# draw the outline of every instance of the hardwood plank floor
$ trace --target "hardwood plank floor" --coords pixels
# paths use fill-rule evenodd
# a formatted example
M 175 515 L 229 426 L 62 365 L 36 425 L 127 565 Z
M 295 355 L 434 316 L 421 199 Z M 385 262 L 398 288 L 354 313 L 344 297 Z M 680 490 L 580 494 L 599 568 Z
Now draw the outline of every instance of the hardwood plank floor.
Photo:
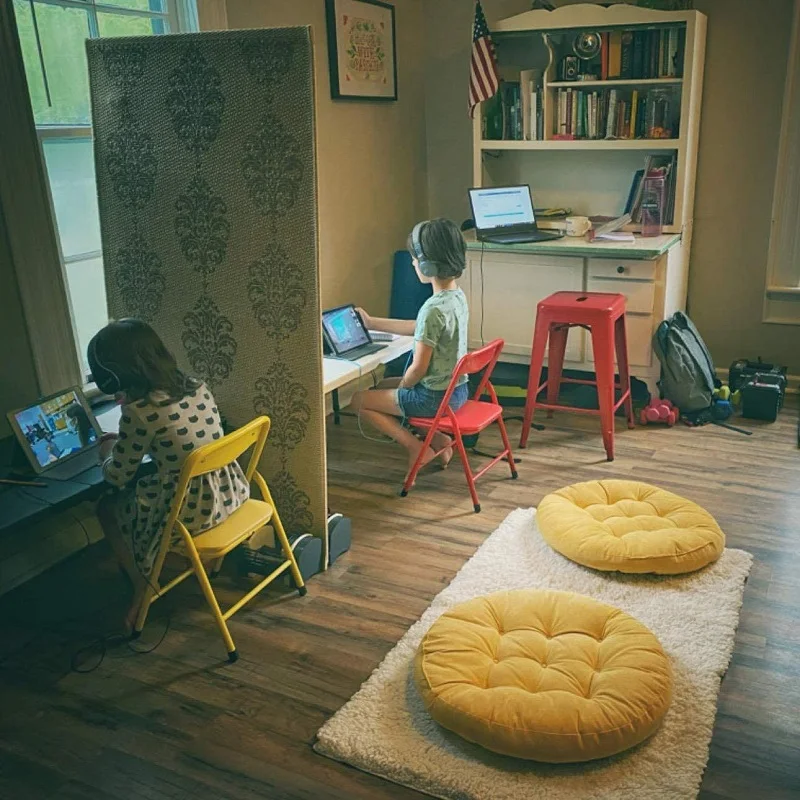
M 484 512 L 474 516 L 460 468 L 424 473 L 409 498 L 397 497 L 405 462 L 397 448 L 363 440 L 351 418 L 329 428 L 330 506 L 353 517 L 354 547 L 329 572 L 311 579 L 308 596 L 270 594 L 233 618 L 231 628 L 242 658 L 230 666 L 196 585 L 188 582 L 156 605 L 140 647 L 155 644 L 169 619 L 167 636 L 155 652 L 139 656 L 124 645 L 111 646 L 101 666 L 87 675 L 69 671 L 74 652 L 114 626 L 128 597 L 105 544 L 93 546 L 0 600 L 0 798 L 27 800 L 106 800 L 306 798 L 389 799 L 421 797 L 416 793 L 315 755 L 310 748 L 317 728 L 347 700 L 498 523 L 515 507 L 536 505 L 547 492 L 576 481 L 616 475 L 651 482 L 697 500 L 718 518 L 732 546 L 749 550 L 757 558 L 746 590 L 733 660 L 722 685 L 710 761 L 703 781 L 702 798 L 800 798 L 800 452 L 796 447 L 796 413 L 788 410 L 775 425 L 759 425 L 751 438 L 710 426 L 703 429 L 647 427 L 631 432 L 618 429 L 616 462 L 606 463 L 594 420 L 559 414 L 544 432 L 533 432 L 514 483 L 500 465 L 478 484 Z M 236 596 L 237 578 L 223 573 L 217 588 L 224 601 Z M 485 435 L 480 448 L 491 449 L 499 440 Z M 513 443 L 520 423 L 510 423 Z

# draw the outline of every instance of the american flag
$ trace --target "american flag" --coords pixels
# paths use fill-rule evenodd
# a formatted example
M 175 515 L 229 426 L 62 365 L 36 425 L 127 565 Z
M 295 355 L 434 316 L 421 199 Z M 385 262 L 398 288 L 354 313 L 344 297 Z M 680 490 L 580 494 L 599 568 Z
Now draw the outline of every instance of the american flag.
M 469 100 L 469 113 L 472 118 L 476 107 L 480 102 L 489 99 L 498 91 L 499 83 L 495 50 L 481 5 L 480 0 L 476 0 L 470 75 Z

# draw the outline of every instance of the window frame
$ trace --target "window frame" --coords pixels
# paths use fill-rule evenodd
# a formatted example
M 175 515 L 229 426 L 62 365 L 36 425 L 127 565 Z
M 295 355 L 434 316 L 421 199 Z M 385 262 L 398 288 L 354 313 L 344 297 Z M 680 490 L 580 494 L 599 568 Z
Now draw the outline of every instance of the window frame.
M 793 241 L 790 232 L 792 226 L 800 226 L 800 141 L 800 0 L 795 0 L 792 31 L 787 68 L 779 149 L 772 212 L 772 219 L 762 320 L 766 323 L 790 325 L 800 325 L 800 229 L 795 229 Z M 795 262 L 788 270 L 785 262 L 793 258 Z M 793 274 L 788 275 L 795 283 L 789 284 L 786 275 L 793 270 Z
M 76 138 L 93 140 L 93 126 L 91 122 L 86 124 L 36 124 L 34 118 L 34 128 L 39 158 L 42 169 L 56 243 L 58 248 L 61 283 L 52 291 L 59 294 L 68 315 L 77 362 L 74 366 L 74 371 L 81 376 L 81 382 L 88 393 L 94 391 L 94 385 L 90 380 L 90 374 L 85 367 L 83 357 L 79 350 L 78 328 L 75 317 L 67 275 L 67 265 L 103 257 L 102 249 L 91 251 L 64 255 L 44 150 L 44 142 L 49 138 L 59 139 Z M 98 13 L 109 13 L 122 16 L 165 20 L 167 28 L 166 35 L 199 30 L 198 15 L 195 0 L 165 0 L 166 12 L 127 8 L 102 2 L 102 0 L 32 0 L 33 5 L 46 5 L 79 9 L 87 12 L 89 31 L 89 38 L 100 38 Z M 45 333 L 30 329 L 29 334 L 32 339 Z M 68 354 L 61 349 L 60 357 L 65 358 Z

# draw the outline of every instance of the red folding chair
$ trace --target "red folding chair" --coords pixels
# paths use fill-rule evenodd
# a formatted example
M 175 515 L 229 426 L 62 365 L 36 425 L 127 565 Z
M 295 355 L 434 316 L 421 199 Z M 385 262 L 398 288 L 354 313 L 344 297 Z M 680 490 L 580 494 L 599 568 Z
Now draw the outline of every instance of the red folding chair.
M 460 456 L 476 514 L 481 508 L 474 482 L 500 461 L 508 460 L 512 479 L 517 479 L 518 475 L 496 393 L 489 379 L 504 346 L 503 339 L 498 339 L 461 358 L 456 366 L 450 383 L 435 417 L 431 418 L 412 417 L 407 420 L 411 427 L 428 430 L 423 447 L 407 477 L 400 494 L 405 498 L 413 485 L 422 463 L 423 454 L 431 444 L 434 434 L 438 431 L 454 437 L 456 450 Z M 499 427 L 504 447 L 503 451 L 477 473 L 472 473 L 463 441 L 463 435 L 477 435 L 496 421 Z M 454 413 L 449 406 L 449 402 L 461 376 L 476 374 L 482 370 L 484 374 L 472 399 Z M 490 401 L 481 400 L 484 393 L 488 393 Z M 436 453 L 441 454 L 445 448 Z

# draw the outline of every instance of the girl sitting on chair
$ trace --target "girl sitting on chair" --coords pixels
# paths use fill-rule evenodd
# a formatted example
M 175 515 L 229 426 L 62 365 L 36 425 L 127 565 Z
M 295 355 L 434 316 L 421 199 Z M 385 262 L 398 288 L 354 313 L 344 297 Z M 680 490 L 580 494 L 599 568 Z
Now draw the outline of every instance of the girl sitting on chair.
M 103 531 L 120 563 L 134 584 L 134 598 L 125 620 L 127 630 L 132 629 L 161 540 L 162 531 L 172 503 L 183 462 L 194 449 L 223 436 L 219 411 L 210 390 L 200 381 L 185 375 L 154 330 L 145 322 L 135 319 L 122 319 L 110 323 L 93 337 L 88 348 L 88 361 L 95 383 L 104 394 L 116 395 L 122 406 L 119 433 L 104 436 L 99 450 L 106 481 L 119 490 L 102 498 L 97 511 Z M 179 518 L 191 534 L 197 534 L 223 521 L 249 497 L 249 485 L 237 461 L 223 468 L 192 480 Z M 150 455 L 156 471 L 133 481 L 144 456 Z
M 376 428 L 402 445 L 408 452 L 409 471 L 415 462 L 423 444 L 397 417 L 435 417 L 458 360 L 467 353 L 468 307 L 466 297 L 456 282 L 465 269 L 466 244 L 457 226 L 450 220 L 436 219 L 416 224 L 406 243 L 418 278 L 423 283 L 432 284 L 433 294 L 422 306 L 415 321 L 377 318 L 358 308 L 367 329 L 403 335 L 414 335 L 415 341 L 412 363 L 402 378 L 385 380 L 376 390 L 357 392 L 352 402 L 353 408 Z M 437 433 L 433 441 L 443 467 L 447 466 L 453 455 L 452 440 L 443 433 Z M 456 412 L 468 399 L 468 378 L 464 376 L 451 398 L 450 407 Z M 429 447 L 421 463 L 427 464 L 437 456 Z

